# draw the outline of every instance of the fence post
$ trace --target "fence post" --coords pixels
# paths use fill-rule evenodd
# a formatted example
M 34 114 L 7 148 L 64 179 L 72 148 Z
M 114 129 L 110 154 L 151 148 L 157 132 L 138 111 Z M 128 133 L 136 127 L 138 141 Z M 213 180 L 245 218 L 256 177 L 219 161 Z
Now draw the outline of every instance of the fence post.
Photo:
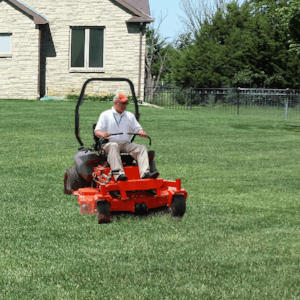
M 192 110 L 192 87 L 190 87 L 190 110 Z
M 240 101 L 239 102 L 240 98 L 239 100 L 240 96 L 240 87 L 238 87 L 237 90 L 238 97 L 237 108 L 237 115 L 239 115 L 239 111 Z
M 285 109 L 285 119 L 289 118 L 288 117 L 288 113 L 289 103 L 288 104 L 289 100 L 289 88 L 287 88 L 286 91 L 287 96 L 286 100 Z

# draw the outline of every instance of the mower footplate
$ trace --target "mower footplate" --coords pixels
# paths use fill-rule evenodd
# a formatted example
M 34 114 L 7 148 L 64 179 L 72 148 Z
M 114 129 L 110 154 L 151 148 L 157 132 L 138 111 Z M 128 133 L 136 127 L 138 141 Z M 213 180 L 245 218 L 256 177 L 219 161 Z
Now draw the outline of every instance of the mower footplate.
M 122 200 L 127 200 L 130 198 L 126 195 L 128 191 L 140 191 L 151 190 L 155 190 L 157 195 L 159 194 L 160 196 L 160 190 L 159 190 L 163 185 L 164 180 L 162 179 L 150 180 L 152 179 L 141 179 L 139 180 L 135 180 L 123 182 L 117 182 L 121 195 Z

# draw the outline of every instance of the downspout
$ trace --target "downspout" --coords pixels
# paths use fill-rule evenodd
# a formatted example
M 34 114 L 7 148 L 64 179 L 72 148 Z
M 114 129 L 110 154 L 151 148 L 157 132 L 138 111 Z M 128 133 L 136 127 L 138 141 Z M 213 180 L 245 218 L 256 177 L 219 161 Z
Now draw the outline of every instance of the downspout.
M 38 90 L 37 88 L 38 92 L 38 95 L 37 100 L 40 100 L 41 96 L 41 45 L 42 31 L 42 27 L 43 26 L 39 25 L 39 44 L 38 49 L 39 47 L 38 52 Z
M 143 24 L 144 23 L 140 22 L 140 45 L 139 62 L 139 69 L 138 86 L 138 98 L 142 97 L 141 96 L 141 76 L 142 60 L 142 36 Z

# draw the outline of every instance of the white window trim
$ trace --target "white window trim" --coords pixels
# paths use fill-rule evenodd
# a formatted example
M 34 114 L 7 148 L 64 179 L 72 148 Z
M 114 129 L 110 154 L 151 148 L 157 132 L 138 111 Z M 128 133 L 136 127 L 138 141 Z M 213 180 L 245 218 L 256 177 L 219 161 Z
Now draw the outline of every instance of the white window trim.
M 10 52 L 5 53 L 1 52 L 0 53 L 0 57 L 3 58 L 7 58 L 5 57 L 9 58 L 12 57 L 12 33 L 0 33 L 0 35 L 2 35 L 9 36 L 10 38 Z
M 72 72 L 77 73 L 95 73 L 104 72 L 105 70 L 105 27 L 103 26 L 73 26 L 71 27 L 70 28 L 70 33 L 69 54 L 69 72 L 72 73 Z M 95 68 L 90 68 L 88 67 L 89 61 L 89 54 L 90 34 L 90 29 L 92 29 L 93 28 L 99 28 L 103 29 L 103 67 Z M 72 38 L 72 32 L 73 28 L 76 29 L 76 28 L 80 28 L 85 29 L 85 33 L 84 64 L 86 66 L 81 68 L 77 67 L 71 67 L 71 62 L 72 56 L 71 58 L 72 52 L 71 54 Z

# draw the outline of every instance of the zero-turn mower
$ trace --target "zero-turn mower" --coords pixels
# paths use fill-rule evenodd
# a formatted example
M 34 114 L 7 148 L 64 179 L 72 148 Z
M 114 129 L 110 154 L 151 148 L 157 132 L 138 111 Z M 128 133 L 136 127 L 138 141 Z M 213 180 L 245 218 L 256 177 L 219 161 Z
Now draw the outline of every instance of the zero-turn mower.
M 72 194 L 77 197 L 81 214 L 96 214 L 98 219 L 98 223 L 109 223 L 110 219 L 111 211 L 127 211 L 140 214 L 145 213 L 150 209 L 166 206 L 170 208 L 173 216 L 183 216 L 186 209 L 186 204 L 187 192 L 181 186 L 181 179 L 176 179 L 175 181 L 165 180 L 161 178 L 151 179 L 141 179 L 137 163 L 130 154 L 125 153 L 121 153 L 121 157 L 124 171 L 129 181 L 116 181 L 113 175 L 118 175 L 119 170 L 112 170 L 107 162 L 107 154 L 103 149 L 103 145 L 109 141 L 103 138 L 97 138 L 94 133 L 94 143 L 93 148 L 86 148 L 81 140 L 79 133 L 79 108 L 83 102 L 84 94 L 87 84 L 93 81 L 125 81 L 129 83 L 135 107 L 135 116 L 138 121 L 139 119 L 138 105 L 133 84 L 129 79 L 121 78 L 93 78 L 87 80 L 83 86 L 77 104 L 75 111 L 75 135 L 80 145 L 79 152 L 75 155 L 74 160 L 75 166 L 67 169 L 64 178 L 64 194 Z M 150 172 L 156 171 L 154 159 L 154 151 L 148 151 Z M 131 143 L 133 140 L 137 134 L 132 134 Z M 121 132 L 117 132 L 112 134 L 124 134 Z M 97 124 L 93 124 L 93 131 L 96 125 Z M 151 140 L 148 136 L 150 143 L 151 146 Z

